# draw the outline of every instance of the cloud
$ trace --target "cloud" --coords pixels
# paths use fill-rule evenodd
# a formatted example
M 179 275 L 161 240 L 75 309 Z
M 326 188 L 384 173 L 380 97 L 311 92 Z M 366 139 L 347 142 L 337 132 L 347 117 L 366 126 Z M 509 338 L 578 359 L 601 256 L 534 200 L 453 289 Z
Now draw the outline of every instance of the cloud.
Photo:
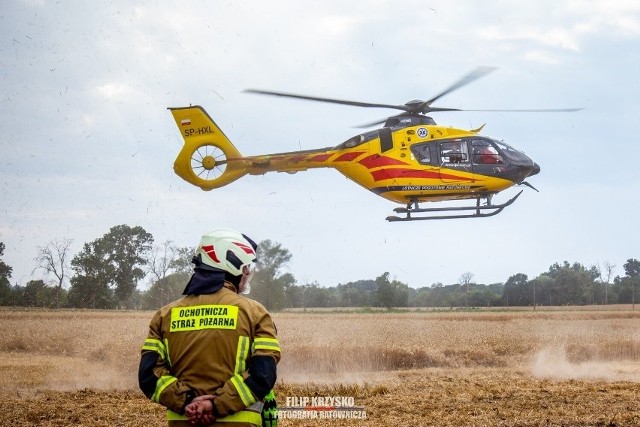
M 544 64 L 557 64 L 561 61 L 558 57 L 549 52 L 539 50 L 533 51 L 534 50 L 524 53 L 523 57 L 527 60 Z
M 122 83 L 107 83 L 109 84 L 101 85 L 96 87 L 96 91 L 103 97 L 107 100 L 115 98 L 123 98 L 131 94 L 132 92 L 131 88 L 127 85 Z
M 489 41 L 510 42 L 518 41 L 531 42 L 538 45 L 573 51 L 579 51 L 580 49 L 576 34 L 563 28 L 554 28 L 548 29 L 531 27 L 515 30 L 493 26 L 480 31 L 480 35 Z
M 566 3 L 566 13 L 570 16 L 578 16 L 584 26 L 581 30 L 586 33 L 598 33 L 606 37 L 616 36 L 623 37 L 635 37 L 640 35 L 640 5 L 637 1 L 631 0 L 618 0 L 606 3 L 602 2 L 592 2 L 588 0 L 574 0 Z

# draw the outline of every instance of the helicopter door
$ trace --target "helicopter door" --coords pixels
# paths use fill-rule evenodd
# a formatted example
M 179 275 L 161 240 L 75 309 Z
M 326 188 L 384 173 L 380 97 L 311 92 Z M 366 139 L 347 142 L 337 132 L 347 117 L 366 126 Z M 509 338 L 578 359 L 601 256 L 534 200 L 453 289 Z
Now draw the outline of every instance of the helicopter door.
M 447 183 L 464 182 L 468 182 L 468 179 L 459 176 L 456 171 L 472 172 L 471 160 L 469 154 L 467 141 L 463 139 L 458 139 L 454 140 L 440 142 L 440 176 L 442 181 Z

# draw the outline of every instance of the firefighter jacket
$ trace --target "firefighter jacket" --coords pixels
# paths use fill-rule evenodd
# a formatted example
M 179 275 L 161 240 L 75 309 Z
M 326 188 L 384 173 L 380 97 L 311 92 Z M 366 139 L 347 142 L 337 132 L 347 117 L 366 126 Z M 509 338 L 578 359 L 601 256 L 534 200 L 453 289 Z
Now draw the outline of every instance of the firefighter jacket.
M 171 426 L 173 420 L 185 422 L 184 408 L 196 396 L 208 394 L 217 396 L 213 402 L 216 422 L 227 423 L 261 424 L 261 402 L 272 389 L 276 380 L 276 365 L 280 358 L 280 350 L 274 323 L 266 309 L 259 303 L 237 294 L 232 284 L 226 282 L 209 294 L 188 295 L 158 310 L 151 320 L 149 334 L 143 345 L 139 373 L 140 387 L 147 397 L 168 408 L 167 418 Z

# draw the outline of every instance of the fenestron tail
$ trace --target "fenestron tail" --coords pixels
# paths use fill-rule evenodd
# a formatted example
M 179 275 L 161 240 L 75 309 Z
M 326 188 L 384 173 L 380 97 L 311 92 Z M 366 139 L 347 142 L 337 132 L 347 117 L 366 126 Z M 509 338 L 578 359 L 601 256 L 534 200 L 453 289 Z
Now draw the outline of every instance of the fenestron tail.
M 198 106 L 169 108 L 184 139 L 185 143 L 174 163 L 174 170 L 176 174 L 188 182 L 199 187 L 204 190 L 209 190 L 221 187 L 234 181 L 247 174 L 247 165 L 241 154 L 202 107 Z

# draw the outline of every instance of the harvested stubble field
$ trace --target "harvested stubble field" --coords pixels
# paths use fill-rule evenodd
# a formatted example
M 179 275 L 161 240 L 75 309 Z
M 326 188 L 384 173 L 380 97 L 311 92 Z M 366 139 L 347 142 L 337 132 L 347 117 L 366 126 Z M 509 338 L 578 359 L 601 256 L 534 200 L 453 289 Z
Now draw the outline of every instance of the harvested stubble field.
M 364 425 L 511 426 L 640 426 L 640 312 L 621 309 L 609 311 L 574 311 L 351 313 L 275 313 L 283 352 L 277 388 L 279 406 L 285 406 L 287 397 L 343 396 L 351 398 L 366 411 L 367 420 L 281 419 L 280 426 Z M 165 425 L 163 409 L 145 399 L 137 389 L 136 374 L 140 347 L 152 312 L 0 310 L 0 319 L 5 331 L 0 337 L 0 426 L 118 426 Z

